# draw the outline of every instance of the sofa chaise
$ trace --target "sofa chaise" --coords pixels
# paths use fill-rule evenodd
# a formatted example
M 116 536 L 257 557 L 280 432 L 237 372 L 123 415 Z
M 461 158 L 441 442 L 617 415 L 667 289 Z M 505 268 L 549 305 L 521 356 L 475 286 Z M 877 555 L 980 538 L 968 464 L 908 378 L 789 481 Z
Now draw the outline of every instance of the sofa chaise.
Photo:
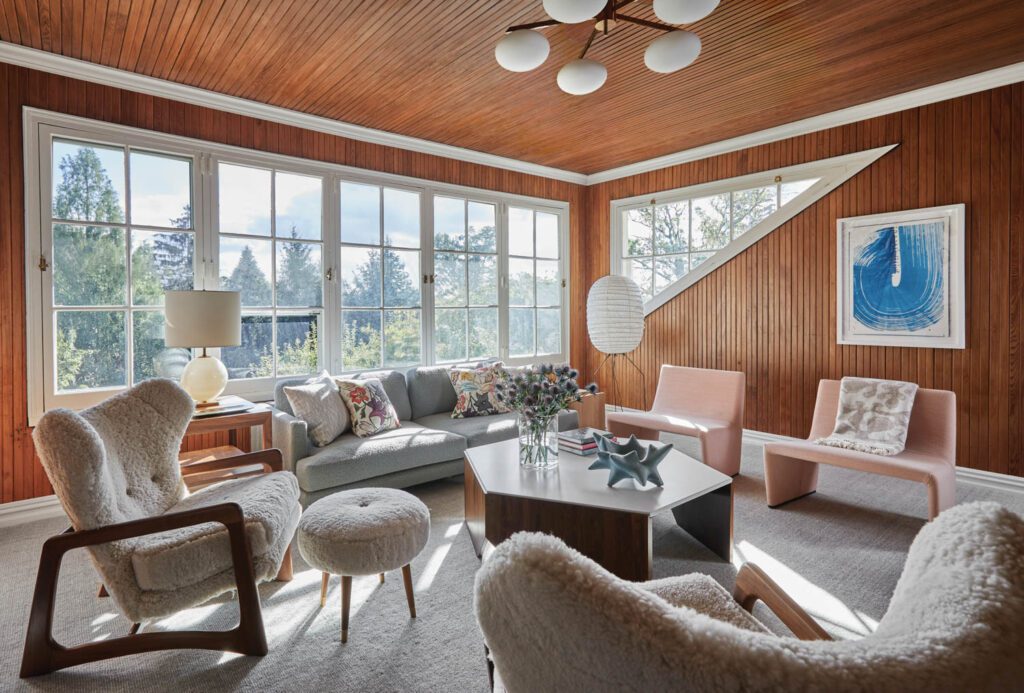
M 371 486 L 402 488 L 463 473 L 463 458 L 465 449 L 513 438 L 517 435 L 516 413 L 455 419 L 450 416 L 457 402 L 447 366 L 413 367 L 405 372 L 394 370 L 375 371 L 356 374 L 353 378 L 379 378 L 401 421 L 401 427 L 362 439 L 349 430 L 324 447 L 315 447 L 309 439 L 305 422 L 295 417 L 283 390 L 287 386 L 306 382 L 306 377 L 282 380 L 275 387 L 273 429 L 274 445 L 282 451 L 285 469 L 295 472 L 300 488 L 300 501 L 304 507 L 318 499 L 341 490 Z M 564 411 L 559 416 L 559 430 L 569 430 L 579 426 L 576 411 Z

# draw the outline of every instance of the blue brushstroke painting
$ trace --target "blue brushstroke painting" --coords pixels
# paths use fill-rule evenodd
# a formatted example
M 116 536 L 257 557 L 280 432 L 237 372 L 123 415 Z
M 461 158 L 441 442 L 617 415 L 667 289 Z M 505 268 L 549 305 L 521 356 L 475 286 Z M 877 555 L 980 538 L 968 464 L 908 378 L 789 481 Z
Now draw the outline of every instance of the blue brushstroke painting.
M 853 314 L 857 321 L 869 328 L 884 332 L 904 331 L 915 332 L 935 325 L 943 318 L 945 306 L 945 225 L 941 222 L 882 228 L 876 231 L 873 237 L 860 247 L 853 260 Z

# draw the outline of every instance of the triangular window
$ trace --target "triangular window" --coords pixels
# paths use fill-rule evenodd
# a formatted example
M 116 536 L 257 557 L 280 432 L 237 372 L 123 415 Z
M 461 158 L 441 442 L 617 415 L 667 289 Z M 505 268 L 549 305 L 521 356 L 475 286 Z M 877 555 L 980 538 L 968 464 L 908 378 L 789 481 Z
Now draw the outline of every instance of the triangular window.
M 778 227 L 892 148 L 884 147 L 875 150 L 747 176 L 612 203 L 613 235 L 613 271 L 632 277 L 641 288 L 645 302 L 645 312 L 649 313 Z

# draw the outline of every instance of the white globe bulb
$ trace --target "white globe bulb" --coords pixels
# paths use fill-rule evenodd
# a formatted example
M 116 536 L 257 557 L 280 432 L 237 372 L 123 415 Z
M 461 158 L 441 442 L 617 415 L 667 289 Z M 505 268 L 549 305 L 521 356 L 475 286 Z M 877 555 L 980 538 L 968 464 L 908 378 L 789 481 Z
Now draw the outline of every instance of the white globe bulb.
M 495 57 L 500 66 L 514 72 L 524 72 L 532 70 L 539 66 L 547 59 L 550 49 L 548 39 L 538 32 L 526 29 L 521 29 L 507 34 L 501 38 L 495 47 Z
M 559 72 L 557 76 L 557 82 L 560 89 L 567 93 L 575 95 L 584 95 L 595 91 L 603 85 L 607 77 L 607 69 L 599 62 L 588 59 L 576 59 L 566 64 Z
M 645 51 L 644 60 L 648 68 L 655 72 L 662 73 L 670 73 L 690 65 L 698 56 L 701 49 L 701 41 L 697 35 L 689 31 L 677 30 L 663 35 L 651 43 Z
M 654 0 L 653 7 L 656 16 L 663 21 L 672 24 L 685 24 L 695 22 L 707 16 L 716 9 L 720 0 Z
M 545 11 L 551 18 L 564 23 L 579 23 L 595 17 L 605 8 L 606 0 L 543 0 L 543 6 Z

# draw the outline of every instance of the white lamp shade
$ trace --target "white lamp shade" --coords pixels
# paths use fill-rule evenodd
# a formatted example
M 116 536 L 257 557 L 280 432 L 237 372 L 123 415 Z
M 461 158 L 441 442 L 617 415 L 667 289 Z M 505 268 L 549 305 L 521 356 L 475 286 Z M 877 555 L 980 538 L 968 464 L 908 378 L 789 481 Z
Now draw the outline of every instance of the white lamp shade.
M 575 95 L 585 95 L 597 90 L 603 85 L 607 77 L 607 69 L 599 62 L 588 59 L 576 59 L 563 66 L 557 76 L 557 84 L 562 91 Z
M 619 354 L 631 352 L 638 347 L 643 338 L 644 326 L 643 297 L 640 288 L 632 279 L 619 275 L 608 275 L 596 281 L 590 289 L 587 302 L 587 325 L 591 343 L 600 352 L 606 354 Z
M 579 23 L 595 17 L 604 9 L 607 0 L 543 0 L 543 6 L 545 11 L 551 18 L 564 23 Z
M 241 314 L 240 293 L 235 291 L 167 291 L 165 295 L 165 343 L 167 347 L 221 347 L 236 346 L 241 343 Z
M 716 9 L 720 0 L 654 0 L 653 7 L 656 16 L 663 21 L 670 24 L 685 24 L 695 22 L 707 16 Z
M 500 66 L 510 71 L 517 72 L 524 72 L 532 70 L 538 67 L 547 59 L 550 49 L 548 39 L 537 31 L 522 29 L 507 34 L 500 39 L 495 48 L 495 57 Z
M 699 55 L 701 48 L 701 41 L 697 35 L 688 31 L 679 30 L 664 34 L 652 42 L 645 51 L 644 60 L 648 68 L 655 72 L 662 73 L 670 73 L 690 65 Z

